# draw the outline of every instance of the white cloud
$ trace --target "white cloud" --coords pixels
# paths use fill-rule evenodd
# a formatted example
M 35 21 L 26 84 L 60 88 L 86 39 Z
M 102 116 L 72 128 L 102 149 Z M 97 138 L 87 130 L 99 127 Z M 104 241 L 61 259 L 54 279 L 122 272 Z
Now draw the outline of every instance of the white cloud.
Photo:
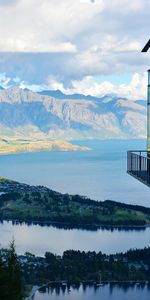
M 0 34 L 1 38 L 0 47 L 0 51 L 16 51 L 45 52 L 59 52 L 63 51 L 69 52 L 70 49 L 73 53 L 77 46 L 71 42 L 72 38 L 83 30 L 98 12 L 102 11 L 103 4 L 103 0 L 99 0 L 99 6 L 97 9 L 94 5 L 91 10 L 91 3 L 87 3 L 79 0 L 75 1 L 65 0 L 50 0 L 52 1 L 46 0 L 43 1 L 39 0 L 19 0 L 15 6 L 10 5 L 7 9 L 2 5 L 0 9 Z
M 9 82 L 12 80 L 8 77 L 7 77 L 5 73 L 1 73 L 0 76 L 0 86 L 4 88 L 7 88 L 9 84 Z
M 28 53 L 32 52 L 37 53 L 41 52 L 56 53 L 73 53 L 77 52 L 77 46 L 69 42 L 59 43 L 50 43 L 44 44 L 40 43 L 36 44 L 35 45 L 28 41 L 26 43 L 24 39 L 19 38 L 21 39 L 15 40 L 11 39 L 4 43 L 5 42 L 1 40 L 0 43 L 0 51 L 7 52 L 24 52 Z
M 85 78 L 93 78 L 97 75 L 124 74 L 142 73 L 148 68 L 149 60 L 149 54 L 141 54 L 140 51 L 149 38 L 150 0 L 83 0 L 50 0 L 0 0 L 0 68 L 1 72 L 6 72 L 9 79 L 18 76 L 22 82 L 27 82 L 33 86 L 41 85 L 46 86 L 48 75 L 53 78 L 57 78 L 56 83 L 60 82 L 61 86 L 69 88 L 73 82 L 84 82 Z M 107 85 L 107 90 L 113 90 L 110 82 L 101 84 L 101 90 Z M 97 83 L 93 84 L 94 91 L 97 87 Z M 123 85 L 120 90 L 125 93 Z M 130 95 L 129 87 L 125 86 L 128 91 Z M 39 52 L 42 56 L 37 56 Z
M 87 76 L 80 81 L 76 80 L 72 81 L 72 88 L 68 89 L 64 88 L 64 87 L 61 82 L 57 82 L 56 80 L 52 79 L 49 80 L 49 88 L 52 89 L 56 90 L 58 89 L 67 94 L 80 93 L 86 95 L 92 95 L 98 97 L 108 94 L 115 94 L 122 97 L 125 97 L 131 100 L 138 100 L 140 99 L 145 100 L 147 96 L 147 74 L 146 72 L 143 74 L 139 74 L 137 73 L 133 74 L 131 81 L 127 84 L 119 84 L 121 85 L 113 84 L 109 81 L 105 81 L 101 83 L 97 83 L 92 76 Z
M 27 88 L 35 92 L 46 90 L 59 90 L 66 94 L 72 94 L 77 93 L 86 95 L 90 95 L 94 96 L 99 97 L 103 96 L 107 94 L 115 94 L 120 97 L 124 97 L 131 100 L 145 100 L 147 97 L 147 72 L 142 73 L 144 74 L 134 73 L 129 83 L 125 84 L 114 84 L 109 81 L 105 81 L 98 83 L 93 76 L 86 76 L 81 80 L 71 80 L 71 88 L 66 88 L 63 83 L 53 76 L 49 76 L 48 81 L 47 79 L 47 84 L 39 84 L 41 85 L 31 83 L 26 81 L 22 81 L 18 76 L 13 78 L 7 77 L 5 73 L 0 73 L 0 86 L 7 88 L 13 85 L 18 85 L 23 89 Z
M 127 42 L 132 43 L 129 37 L 130 33 L 122 32 L 122 36 L 120 36 L 122 29 L 118 27 L 123 25 L 131 31 L 131 37 L 133 38 L 132 33 L 132 25 L 135 17 L 142 19 L 144 24 L 144 12 L 150 8 L 150 1 L 144 0 L 95 0 L 93 3 L 89 0 L 78 0 L 74 1 L 66 0 L 22 0 L 18 1 L 12 0 L 0 0 L 0 34 L 1 38 L 0 49 L 2 51 L 34 51 L 38 52 L 49 51 L 58 51 L 57 45 L 65 45 L 68 52 L 68 47 L 75 47 L 75 41 L 78 45 L 78 35 L 84 39 L 84 34 L 86 34 L 89 41 L 93 43 L 93 38 L 96 33 L 99 38 L 99 42 L 103 44 L 107 44 L 107 39 L 109 42 L 109 37 L 114 36 L 116 37 L 116 42 L 113 46 L 113 48 L 118 47 L 118 42 L 122 43 L 122 41 L 127 35 Z M 137 41 L 134 41 L 137 45 L 142 38 L 137 37 Z M 132 49 L 137 50 L 137 47 L 131 46 Z M 7 9 L 3 4 L 7 4 Z M 111 48 L 112 44 L 109 44 L 109 48 Z M 83 40 L 81 46 L 84 46 Z M 12 5 L 13 2 L 17 5 Z M 65 51 L 65 46 L 63 48 Z

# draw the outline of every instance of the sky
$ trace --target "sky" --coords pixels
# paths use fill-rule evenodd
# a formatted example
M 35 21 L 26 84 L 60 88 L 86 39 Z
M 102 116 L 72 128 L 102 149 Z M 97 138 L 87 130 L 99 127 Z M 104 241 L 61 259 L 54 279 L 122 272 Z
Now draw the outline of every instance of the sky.
M 150 38 L 150 0 L 58 0 L 0 0 L 0 85 L 6 88 L 14 84 L 18 84 L 23 88 L 27 88 L 37 91 L 47 89 L 58 89 L 67 94 L 77 93 L 90 94 L 99 97 L 103 95 L 112 93 L 133 100 L 142 99 L 146 99 L 147 71 L 150 67 L 150 53 L 141 53 L 141 50 Z

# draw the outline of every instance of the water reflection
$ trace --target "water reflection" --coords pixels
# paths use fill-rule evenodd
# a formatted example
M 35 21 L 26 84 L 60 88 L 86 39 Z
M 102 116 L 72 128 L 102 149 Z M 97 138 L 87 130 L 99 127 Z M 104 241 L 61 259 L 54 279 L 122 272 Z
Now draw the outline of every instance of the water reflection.
M 114 300 L 118 299 L 121 300 L 125 300 L 123 299 L 129 300 L 133 299 L 137 300 L 141 298 L 142 296 L 144 300 L 148 300 L 150 296 L 150 285 L 145 283 L 135 283 L 137 284 L 130 282 L 132 283 L 116 283 L 104 284 L 104 286 L 100 287 L 97 286 L 89 283 L 89 284 L 83 283 L 81 284 L 77 283 L 73 285 L 65 284 L 61 283 L 57 284 L 51 284 L 50 286 L 46 286 L 42 288 L 38 291 L 35 294 L 33 298 L 35 300 L 62 299 L 60 300 L 66 299 L 70 299 L 72 300 L 77 299 L 88 300 L 92 299 L 93 300 L 99 300 L 97 299 L 101 298 L 104 300 L 110 300 L 108 299 Z
M 20 221 L 9 221 L 0 220 L 0 224 L 4 225 L 6 221 L 7 222 L 11 222 L 13 226 L 14 225 L 24 225 L 31 226 L 38 225 L 42 227 L 52 227 L 58 229 L 71 230 L 76 229 L 84 231 L 97 231 L 102 230 L 100 231 L 105 231 L 107 230 L 112 232 L 117 231 L 121 232 L 122 231 L 145 231 L 149 226 L 135 226 L 137 225 L 130 226 L 126 226 L 120 225 L 122 226 L 100 225 L 102 226 L 94 225 L 82 225 L 64 224 L 55 222 L 35 222 L 37 221 L 32 222 L 26 221 L 28 222 Z
M 119 252 L 124 252 L 132 248 L 142 248 L 146 247 L 150 245 L 150 227 L 142 228 L 143 227 L 127 228 L 117 228 L 101 227 L 94 230 L 87 229 L 73 228 L 55 225 L 43 226 L 37 224 L 31 225 L 23 223 L 9 222 L 4 221 L 0 223 L 0 234 L 1 238 L 0 245 L 2 247 L 8 247 L 10 240 L 14 237 L 18 254 L 23 254 L 28 251 L 38 256 L 44 256 L 46 251 L 62 255 L 64 251 L 69 249 L 85 251 L 94 251 L 98 252 L 100 251 L 107 254 Z

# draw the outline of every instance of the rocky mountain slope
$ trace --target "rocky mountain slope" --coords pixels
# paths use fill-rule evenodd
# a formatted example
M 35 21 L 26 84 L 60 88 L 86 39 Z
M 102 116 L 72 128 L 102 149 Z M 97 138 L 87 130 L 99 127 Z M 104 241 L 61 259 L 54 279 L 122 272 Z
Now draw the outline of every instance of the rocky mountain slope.
M 55 93 L 49 92 L 34 93 L 32 91 L 20 89 L 17 85 L 8 89 L 0 89 L 0 134 L 2 139 L 4 135 L 18 138 L 26 137 L 34 139 L 59 139 L 64 140 L 94 138 L 100 139 L 115 138 L 145 138 L 146 134 L 146 110 L 145 101 L 137 101 L 133 102 L 123 98 L 116 97 L 112 95 L 107 95 L 101 98 L 97 98 L 88 96 L 76 95 L 76 99 L 74 99 L 75 95 L 69 97 L 61 94 L 57 91 Z

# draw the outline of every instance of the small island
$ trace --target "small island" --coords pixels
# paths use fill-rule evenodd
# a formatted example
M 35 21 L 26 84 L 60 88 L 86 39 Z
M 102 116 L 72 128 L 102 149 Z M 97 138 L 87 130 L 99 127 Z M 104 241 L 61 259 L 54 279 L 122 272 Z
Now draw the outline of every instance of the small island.
M 150 222 L 150 208 L 136 205 L 130 205 L 109 200 L 99 201 L 92 200 L 87 197 L 76 195 L 63 194 L 52 190 L 43 186 L 32 186 L 0 177 L 0 220 L 8 220 L 30 222 L 36 222 L 49 224 L 53 223 L 66 224 L 77 227 L 78 226 L 90 226 L 94 227 L 99 226 L 147 226 Z

